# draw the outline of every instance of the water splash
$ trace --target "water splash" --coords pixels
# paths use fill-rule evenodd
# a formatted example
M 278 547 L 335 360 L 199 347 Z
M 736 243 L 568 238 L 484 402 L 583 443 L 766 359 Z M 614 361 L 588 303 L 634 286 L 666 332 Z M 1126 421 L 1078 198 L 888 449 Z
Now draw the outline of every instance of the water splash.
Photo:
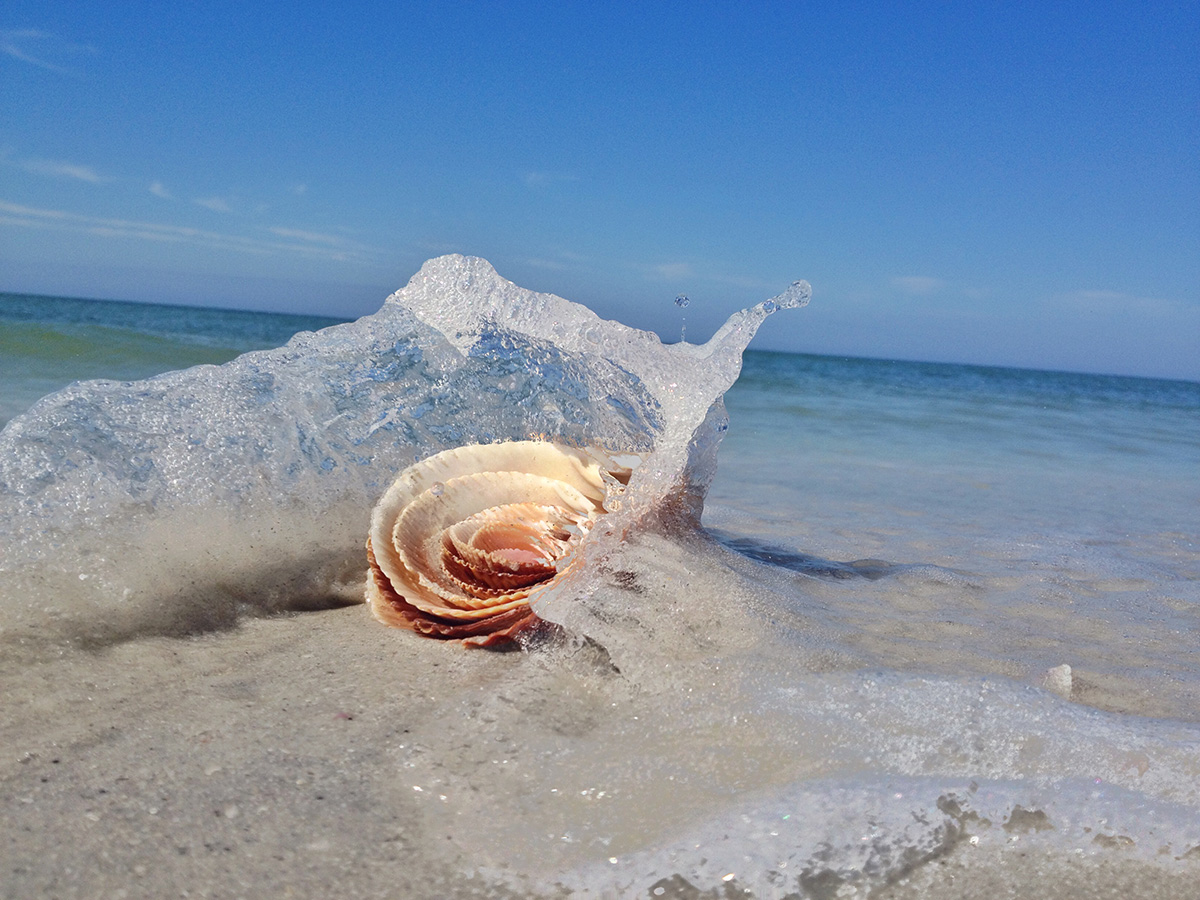
M 502 278 L 482 259 L 449 255 L 429 262 L 376 313 L 352 323 L 297 335 L 281 349 L 248 353 L 221 367 L 205 366 L 131 383 L 83 382 L 44 399 L 0 432 L 0 590 L 6 598 L 0 621 L 8 635 L 45 636 L 59 632 L 101 643 L 140 633 L 182 633 L 229 624 L 240 615 L 358 600 L 366 517 L 384 485 L 412 460 L 461 444 L 540 437 L 620 451 L 655 453 L 632 487 L 622 512 L 632 523 L 679 490 L 701 498 L 715 464 L 720 397 L 740 372 L 741 353 L 766 314 L 760 307 L 738 313 L 708 344 L 664 346 L 656 335 L 601 319 L 588 309 L 555 296 L 527 291 Z
M 690 300 L 686 295 L 680 294 L 675 299 L 675 305 L 681 310 L 685 309 L 690 305 Z M 681 330 L 680 343 L 686 342 L 686 317 L 681 315 Z

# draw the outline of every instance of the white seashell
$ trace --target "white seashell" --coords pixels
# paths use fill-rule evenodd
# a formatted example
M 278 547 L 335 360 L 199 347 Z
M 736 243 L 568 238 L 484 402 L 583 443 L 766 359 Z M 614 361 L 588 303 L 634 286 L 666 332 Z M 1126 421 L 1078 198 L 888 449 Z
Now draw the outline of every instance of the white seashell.
M 371 611 L 380 622 L 434 637 L 463 639 L 464 643 L 485 646 L 505 641 L 538 623 L 528 599 L 562 572 L 598 517 L 613 507 L 641 456 L 626 453 L 617 460 L 595 450 L 584 451 L 551 442 L 524 441 L 462 447 L 434 455 L 403 471 L 374 508 L 367 546 L 369 569 L 366 594 Z
M 1044 673 L 1042 680 L 1042 687 L 1066 699 L 1070 699 L 1073 687 L 1072 669 L 1067 663 L 1047 669 Z

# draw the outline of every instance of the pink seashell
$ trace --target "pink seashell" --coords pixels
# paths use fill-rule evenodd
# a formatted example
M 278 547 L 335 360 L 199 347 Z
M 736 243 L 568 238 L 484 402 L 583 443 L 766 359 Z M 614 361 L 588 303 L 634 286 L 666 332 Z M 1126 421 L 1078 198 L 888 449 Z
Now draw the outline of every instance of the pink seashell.
M 403 471 L 374 508 L 367 548 L 369 570 L 365 595 L 373 615 L 381 622 L 432 637 L 462 640 L 464 644 L 486 647 L 506 642 L 540 622 L 530 607 L 530 597 L 566 570 L 577 547 L 628 481 L 632 470 L 597 451 L 585 451 L 546 441 L 525 441 L 461 447 L 431 456 Z

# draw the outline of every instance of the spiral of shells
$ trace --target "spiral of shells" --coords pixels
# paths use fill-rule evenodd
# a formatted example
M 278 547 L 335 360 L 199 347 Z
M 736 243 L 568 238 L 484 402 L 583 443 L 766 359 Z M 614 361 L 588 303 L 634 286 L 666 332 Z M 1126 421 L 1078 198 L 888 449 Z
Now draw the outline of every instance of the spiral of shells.
M 368 571 L 366 597 L 373 615 L 383 623 L 432 637 L 461 640 L 467 645 L 486 646 L 504 643 L 539 622 L 529 605 L 531 595 L 553 581 L 568 566 L 574 552 L 599 517 L 614 508 L 630 476 L 632 456 L 618 462 L 604 454 L 542 441 L 522 441 L 461 447 L 436 454 L 403 471 L 374 508 L 367 545 Z

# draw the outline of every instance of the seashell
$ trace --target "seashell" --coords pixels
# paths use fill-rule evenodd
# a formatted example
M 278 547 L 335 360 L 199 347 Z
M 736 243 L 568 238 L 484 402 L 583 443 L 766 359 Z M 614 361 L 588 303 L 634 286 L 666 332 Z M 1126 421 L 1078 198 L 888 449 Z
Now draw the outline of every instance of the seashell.
M 540 622 L 530 607 L 530 597 L 564 571 L 598 517 L 615 508 L 635 465 L 642 458 L 631 454 L 615 459 L 599 451 L 576 449 L 548 441 L 524 441 L 460 447 L 433 455 L 402 472 L 374 508 L 367 545 L 368 571 L 366 597 L 373 615 L 384 624 L 409 629 L 426 636 L 462 640 L 464 644 L 486 646 L 505 642 Z

